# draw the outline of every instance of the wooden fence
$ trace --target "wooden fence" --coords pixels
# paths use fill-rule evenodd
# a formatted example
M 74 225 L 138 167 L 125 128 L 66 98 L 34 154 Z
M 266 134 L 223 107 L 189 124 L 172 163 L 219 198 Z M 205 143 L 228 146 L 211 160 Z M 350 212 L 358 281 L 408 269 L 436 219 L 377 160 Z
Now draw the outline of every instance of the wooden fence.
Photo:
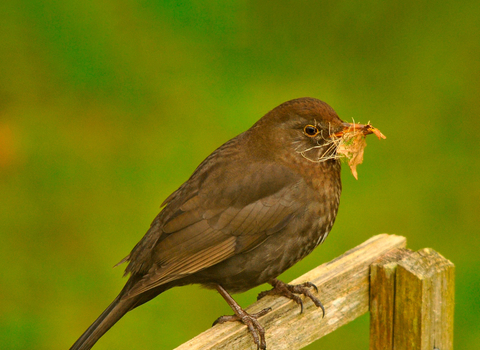
M 326 316 L 322 319 L 322 310 L 314 305 L 310 299 L 304 299 L 304 313 L 300 315 L 298 305 L 287 298 L 268 296 L 246 308 L 248 312 L 254 313 L 271 306 L 273 310 L 259 319 L 266 330 L 267 348 L 272 350 L 289 349 L 300 349 L 349 322 L 370 311 L 370 350 L 408 350 L 412 349 L 433 350 L 453 350 L 454 276 L 454 265 L 435 251 L 428 248 L 415 252 L 406 249 L 406 239 L 400 236 L 383 234 L 374 237 L 337 258 L 314 269 L 291 282 L 292 285 L 308 281 L 315 283 L 319 290 L 319 297 L 326 309 Z M 180 346 L 175 350 L 257 349 L 245 326 L 236 321 L 215 326 Z

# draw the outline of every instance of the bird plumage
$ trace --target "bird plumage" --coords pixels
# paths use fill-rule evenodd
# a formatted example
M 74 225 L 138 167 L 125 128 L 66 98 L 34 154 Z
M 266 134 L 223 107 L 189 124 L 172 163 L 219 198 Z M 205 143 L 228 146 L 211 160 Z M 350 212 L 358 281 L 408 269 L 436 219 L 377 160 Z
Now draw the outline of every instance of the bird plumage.
M 70 349 L 75 350 L 88 350 L 116 322 L 127 312 L 172 287 L 195 283 L 211 288 L 219 285 L 231 292 L 241 292 L 271 280 L 308 254 L 328 235 L 337 214 L 341 189 L 340 164 L 336 158 L 320 162 L 311 161 L 324 152 L 330 134 L 341 130 L 342 122 L 330 106 L 316 99 L 306 98 L 286 102 L 268 113 L 248 130 L 222 145 L 200 164 L 190 178 L 164 201 L 162 210 L 154 220 L 146 234 L 123 261 L 129 262 L 125 273 L 131 275 L 126 285 L 114 301 Z M 318 128 L 319 135 L 313 138 L 305 134 L 305 124 Z

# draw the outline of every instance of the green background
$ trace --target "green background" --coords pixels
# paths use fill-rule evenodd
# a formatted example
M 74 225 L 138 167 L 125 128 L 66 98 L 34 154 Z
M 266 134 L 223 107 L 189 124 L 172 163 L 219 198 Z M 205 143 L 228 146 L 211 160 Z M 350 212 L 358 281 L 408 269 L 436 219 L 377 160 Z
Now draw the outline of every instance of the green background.
M 0 262 L 0 348 L 5 349 L 67 349 L 111 301 L 123 285 L 122 268 L 111 269 L 145 233 L 161 202 L 178 187 L 213 149 L 248 128 L 265 113 L 286 100 L 307 95 L 329 102 L 345 121 L 371 122 L 388 137 L 384 142 L 371 137 L 356 182 L 344 165 L 342 202 L 335 227 L 324 245 L 281 276 L 286 282 L 381 232 L 405 235 L 412 250 L 431 246 L 456 264 L 455 348 L 475 349 L 480 342 L 480 240 L 479 236 L 480 198 L 479 126 L 480 106 L 480 1 L 255 1 L 9 0 L 0 2 Z M 208 328 L 218 316 L 232 312 L 217 293 L 192 286 L 172 289 L 146 305 L 128 314 L 99 341 L 95 349 L 167 349 L 178 345 Z M 368 349 L 368 314 L 311 345 L 308 349 Z M 263 286 L 235 297 L 243 306 L 250 304 Z

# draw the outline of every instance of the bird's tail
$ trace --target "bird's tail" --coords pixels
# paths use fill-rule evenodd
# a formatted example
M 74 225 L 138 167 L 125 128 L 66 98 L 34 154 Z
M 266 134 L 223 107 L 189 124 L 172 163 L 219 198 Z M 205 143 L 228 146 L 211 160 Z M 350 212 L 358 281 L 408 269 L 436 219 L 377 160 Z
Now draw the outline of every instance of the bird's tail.
M 94 344 L 124 315 L 129 311 L 135 307 L 138 302 L 137 298 L 122 299 L 122 292 L 120 294 L 82 335 L 73 345 L 69 350 L 86 350 L 91 349 Z

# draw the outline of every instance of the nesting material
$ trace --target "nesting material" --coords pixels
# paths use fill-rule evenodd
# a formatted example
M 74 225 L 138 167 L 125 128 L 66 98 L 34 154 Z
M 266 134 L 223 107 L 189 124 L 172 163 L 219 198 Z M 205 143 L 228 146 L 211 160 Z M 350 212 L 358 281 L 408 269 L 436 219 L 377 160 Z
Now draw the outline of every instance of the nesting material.
M 353 176 L 358 180 L 358 175 L 356 167 L 363 162 L 364 149 L 367 145 L 365 139 L 367 134 L 373 134 L 377 136 L 379 140 L 387 138 L 380 131 L 369 124 L 364 125 L 360 124 L 352 124 L 352 127 L 338 134 L 331 135 L 338 144 L 336 152 L 337 156 L 346 158 L 347 160 Z

